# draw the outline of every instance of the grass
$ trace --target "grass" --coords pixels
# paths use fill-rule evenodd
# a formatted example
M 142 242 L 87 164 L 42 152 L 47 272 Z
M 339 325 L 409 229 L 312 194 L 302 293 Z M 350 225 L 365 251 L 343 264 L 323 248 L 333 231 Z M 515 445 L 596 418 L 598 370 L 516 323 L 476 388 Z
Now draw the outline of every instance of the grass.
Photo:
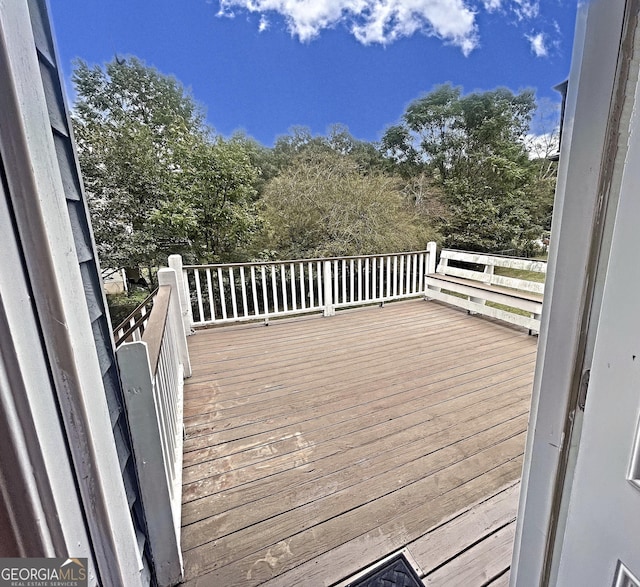
M 122 322 L 145 298 L 149 296 L 149 291 L 141 288 L 135 288 L 128 294 L 107 295 L 107 301 L 108 307 L 111 318 L 112 324 L 114 328 Z
M 545 283 L 546 274 L 544 273 L 522 270 L 500 267 L 494 267 L 495 274 L 503 276 L 508 277 L 530 281 Z
M 506 311 L 511 313 L 528 317 L 531 317 L 531 313 L 521 309 L 501 304 L 495 302 L 487 301 L 486 306 L 492 307 L 498 309 Z

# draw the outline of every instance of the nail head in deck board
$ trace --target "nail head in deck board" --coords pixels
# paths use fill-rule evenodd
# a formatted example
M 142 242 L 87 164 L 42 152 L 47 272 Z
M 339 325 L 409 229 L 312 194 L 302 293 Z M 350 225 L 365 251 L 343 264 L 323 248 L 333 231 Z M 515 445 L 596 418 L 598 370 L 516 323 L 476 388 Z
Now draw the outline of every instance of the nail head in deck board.
M 200 523 L 201 535 L 189 538 L 190 544 L 211 540 L 185 552 L 185 569 L 191 585 L 320 585 L 337 580 L 407 545 L 473 503 L 485 500 L 519 478 L 528 404 L 526 388 L 533 374 L 536 340 L 521 331 L 486 320 L 479 320 L 435 303 L 413 301 L 340 313 L 330 320 L 313 317 L 274 321 L 270 329 L 249 325 L 201 331 L 189 340 L 195 377 L 185 385 L 186 410 L 194 400 L 192 415 L 216 412 L 207 424 L 188 426 L 188 432 L 203 432 L 184 444 L 203 467 L 225 464 L 240 471 L 261 467 L 266 476 L 183 505 L 194 532 Z M 515 436 L 491 446 L 490 433 L 464 461 L 455 462 L 454 452 L 461 441 L 472 447 L 474 431 L 488 418 L 506 431 L 512 425 Z M 297 433 L 323 450 L 334 445 L 325 456 L 278 472 L 268 467 L 302 455 L 303 451 L 281 452 L 296 445 L 278 440 Z M 439 435 L 443 444 L 450 424 L 449 449 L 432 447 L 434 457 L 420 457 L 419 436 L 403 429 L 424 426 L 425 455 L 430 452 L 428 443 Z M 444 457 L 445 468 L 407 478 L 413 458 L 435 462 Z M 396 489 L 392 485 L 395 457 L 405 470 Z M 375 478 L 386 484 L 367 496 L 367 479 Z M 220 522 L 220 528 L 203 531 L 207 514 Z M 259 461 L 259 451 L 273 448 L 280 451 Z M 469 433 L 454 436 L 468 421 Z M 378 435 L 360 431 L 378 425 Z M 384 414 L 389 422 L 388 434 L 384 432 Z M 517 422 L 505 423 L 518 411 Z M 392 448 L 394 438 L 399 438 L 399 447 Z

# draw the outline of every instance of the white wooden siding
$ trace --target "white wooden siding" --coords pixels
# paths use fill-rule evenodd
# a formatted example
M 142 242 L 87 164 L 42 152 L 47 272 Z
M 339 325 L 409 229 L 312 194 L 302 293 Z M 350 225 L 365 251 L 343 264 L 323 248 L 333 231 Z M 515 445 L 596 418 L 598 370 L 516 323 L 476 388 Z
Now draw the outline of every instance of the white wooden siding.
M 1 146 L 10 198 L 19 232 L 33 303 L 41 328 L 41 339 L 52 367 L 51 372 L 68 438 L 68 450 L 72 456 L 88 529 L 101 579 L 105 583 L 116 585 L 134 585 L 142 583 L 140 555 L 126 496 L 107 403 L 99 356 L 105 349 L 93 335 L 92 320 L 98 311 L 95 303 L 101 296 L 99 287 L 86 296 L 81 266 L 91 248 L 90 232 L 83 232 L 83 238 L 74 243 L 70 214 L 79 219 L 85 203 L 74 200 L 67 206 L 56 146 L 54 136 L 65 112 L 60 93 L 46 95 L 43 80 L 51 80 L 52 70 L 39 65 L 38 55 L 47 55 L 47 48 L 37 55 L 29 10 L 41 21 L 46 22 L 45 3 L 4 2 L 0 2 L 0 32 L 2 52 L 0 59 L 0 110 Z M 103 335 L 109 337 L 109 327 Z M 77 302 L 86 299 L 87 305 Z

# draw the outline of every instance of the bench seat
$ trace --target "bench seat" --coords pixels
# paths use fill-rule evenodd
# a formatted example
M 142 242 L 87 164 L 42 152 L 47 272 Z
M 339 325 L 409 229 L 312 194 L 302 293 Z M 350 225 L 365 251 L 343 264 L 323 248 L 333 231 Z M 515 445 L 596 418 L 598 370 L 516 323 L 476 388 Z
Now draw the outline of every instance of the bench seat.
M 446 250 L 442 251 L 440 263 L 436 272 L 425 276 L 426 289 L 425 294 L 426 299 L 439 300 L 465 309 L 472 313 L 481 314 L 527 328 L 531 332 L 539 332 L 543 300 L 543 284 L 526 280 L 494 275 L 494 267 L 504 266 L 513 268 L 514 261 L 518 261 L 516 268 L 540 272 L 546 270 L 546 263 L 539 261 L 533 261 L 457 251 Z M 467 263 L 473 267 L 484 265 L 484 271 L 460 268 L 461 263 Z M 487 306 L 486 301 L 507 307 L 503 309 Z M 448 263 L 452 259 L 459 265 L 453 268 Z M 510 310 L 514 308 L 530 315 L 524 315 Z M 498 281 L 511 287 L 490 282 Z

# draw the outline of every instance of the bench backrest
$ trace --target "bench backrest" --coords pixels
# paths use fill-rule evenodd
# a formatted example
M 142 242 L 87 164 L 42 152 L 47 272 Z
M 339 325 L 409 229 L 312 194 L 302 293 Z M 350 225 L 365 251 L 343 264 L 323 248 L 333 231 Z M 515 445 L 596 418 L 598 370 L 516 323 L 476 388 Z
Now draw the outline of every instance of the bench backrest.
M 544 290 L 544 283 L 517 277 L 511 277 L 494 273 L 496 267 L 547 274 L 547 261 L 491 255 L 453 250 L 442 249 L 440 259 L 436 273 L 478 281 L 490 285 L 495 285 L 538 294 L 542 294 Z M 484 271 L 478 271 L 476 266 L 482 266 Z M 456 266 L 450 266 L 450 261 L 456 262 Z

